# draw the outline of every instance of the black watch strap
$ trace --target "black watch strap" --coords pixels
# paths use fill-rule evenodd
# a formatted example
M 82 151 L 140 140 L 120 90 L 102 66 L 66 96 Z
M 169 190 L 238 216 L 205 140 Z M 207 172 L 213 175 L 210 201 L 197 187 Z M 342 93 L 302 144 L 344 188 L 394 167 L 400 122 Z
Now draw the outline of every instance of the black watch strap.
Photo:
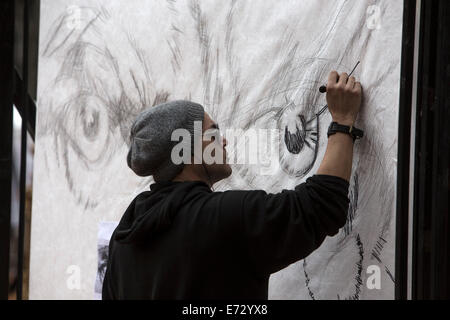
M 354 140 L 362 138 L 364 134 L 363 130 L 357 128 L 353 126 L 350 126 L 342 125 L 336 122 L 332 122 L 329 127 L 328 130 L 328 137 L 338 132 L 349 134 L 353 139 L 353 142 Z

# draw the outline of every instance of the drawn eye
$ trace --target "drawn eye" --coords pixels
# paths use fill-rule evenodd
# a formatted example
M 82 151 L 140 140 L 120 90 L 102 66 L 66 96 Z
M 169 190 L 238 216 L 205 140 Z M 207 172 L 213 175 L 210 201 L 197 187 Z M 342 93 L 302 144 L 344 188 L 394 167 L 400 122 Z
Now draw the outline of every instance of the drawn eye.
M 65 120 L 65 126 L 69 138 L 68 141 L 73 150 L 81 160 L 85 161 L 87 165 L 93 164 L 99 161 L 106 155 L 109 144 L 109 138 L 110 134 L 108 110 L 105 104 L 99 97 L 90 95 L 81 95 L 71 101 L 66 107 L 64 118 Z
M 280 164 L 282 168 L 289 176 L 302 177 L 309 173 L 316 161 L 318 152 L 319 140 L 319 120 L 312 111 L 314 107 L 310 105 L 297 105 L 290 101 L 285 109 L 283 114 L 280 118 L 279 122 L 279 126 L 284 129 L 284 143 L 280 144 Z

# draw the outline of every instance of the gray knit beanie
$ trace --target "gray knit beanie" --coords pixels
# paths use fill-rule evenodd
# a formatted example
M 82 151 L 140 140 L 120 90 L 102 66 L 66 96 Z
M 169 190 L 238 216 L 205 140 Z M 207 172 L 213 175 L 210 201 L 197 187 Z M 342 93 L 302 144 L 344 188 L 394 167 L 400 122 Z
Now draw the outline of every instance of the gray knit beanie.
M 132 125 L 130 135 L 130 146 L 127 157 L 127 165 L 139 176 L 146 176 L 153 175 L 154 180 L 158 182 L 163 181 L 171 181 L 176 175 L 182 171 L 184 164 L 173 164 L 171 157 L 172 149 L 179 141 L 171 141 L 171 136 L 173 131 L 180 128 L 187 129 L 191 135 L 191 152 L 193 155 L 194 149 L 194 121 L 203 121 L 204 117 L 204 108 L 199 104 L 190 101 L 178 100 L 147 108 L 141 113 L 137 117 Z

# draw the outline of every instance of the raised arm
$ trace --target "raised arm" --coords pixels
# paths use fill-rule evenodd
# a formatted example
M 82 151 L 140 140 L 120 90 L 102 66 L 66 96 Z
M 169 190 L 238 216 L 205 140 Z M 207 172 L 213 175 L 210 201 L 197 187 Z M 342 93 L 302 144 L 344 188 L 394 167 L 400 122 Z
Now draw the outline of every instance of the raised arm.
M 360 83 L 356 81 L 354 77 L 349 77 L 345 72 L 340 75 L 335 71 L 330 73 L 327 86 L 327 99 L 329 110 L 332 116 L 333 121 L 343 125 L 353 126 L 360 108 L 362 92 L 362 88 Z M 319 168 L 317 174 L 337 176 L 349 181 L 352 167 L 353 149 L 353 140 L 350 135 L 343 133 L 337 133 L 329 137 L 326 152 Z
M 349 203 L 348 194 L 349 181 L 351 173 L 353 152 L 353 139 L 349 134 L 337 133 L 329 137 L 327 149 L 317 174 L 298 186 L 293 190 L 285 190 L 277 194 L 268 194 L 263 191 L 254 191 L 246 192 L 243 198 L 242 211 L 244 232 L 248 250 L 248 255 L 255 271 L 262 274 L 269 274 L 277 271 L 307 256 L 321 245 L 326 237 L 335 235 L 345 225 Z M 327 101 L 334 121 L 347 126 L 353 125 L 359 111 L 361 100 L 361 84 L 351 77 L 344 73 L 340 75 L 333 71 L 329 77 L 327 88 Z

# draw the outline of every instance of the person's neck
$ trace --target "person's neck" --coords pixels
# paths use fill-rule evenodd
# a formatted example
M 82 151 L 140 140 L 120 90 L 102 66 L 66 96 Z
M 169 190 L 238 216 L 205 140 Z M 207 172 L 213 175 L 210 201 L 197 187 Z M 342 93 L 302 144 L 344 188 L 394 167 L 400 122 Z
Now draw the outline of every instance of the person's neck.
M 172 181 L 177 181 L 181 182 L 186 181 L 200 181 L 204 182 L 210 187 L 212 187 L 212 183 L 207 175 L 205 171 L 206 169 L 202 167 L 204 166 L 198 165 L 198 166 L 202 168 L 196 168 L 192 165 L 186 165 L 183 169 Z M 201 170 L 196 170 L 196 169 L 200 169 Z

